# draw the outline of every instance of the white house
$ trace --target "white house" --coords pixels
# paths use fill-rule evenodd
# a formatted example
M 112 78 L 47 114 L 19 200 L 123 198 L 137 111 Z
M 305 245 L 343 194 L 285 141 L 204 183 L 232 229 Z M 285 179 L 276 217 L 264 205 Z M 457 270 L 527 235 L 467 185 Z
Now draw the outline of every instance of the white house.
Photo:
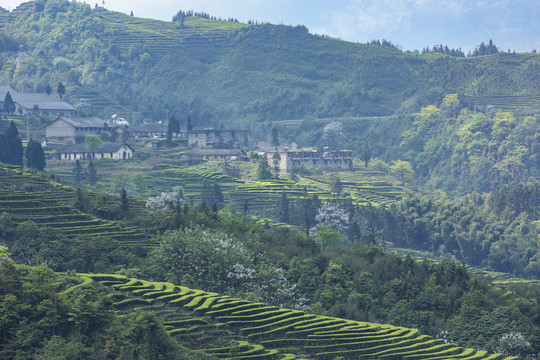
M 134 150 L 128 145 L 124 143 L 103 143 L 100 148 L 93 152 L 91 152 L 87 149 L 85 144 L 73 144 L 65 146 L 49 158 L 52 160 L 92 160 L 105 159 L 122 160 L 131 159 L 133 156 Z

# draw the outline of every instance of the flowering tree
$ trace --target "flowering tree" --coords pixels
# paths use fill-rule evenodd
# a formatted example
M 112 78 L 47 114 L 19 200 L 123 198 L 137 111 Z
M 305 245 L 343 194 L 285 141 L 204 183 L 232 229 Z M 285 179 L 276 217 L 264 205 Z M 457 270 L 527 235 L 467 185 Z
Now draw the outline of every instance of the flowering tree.
M 326 226 L 330 228 L 330 230 L 339 232 L 342 235 L 346 235 L 348 230 L 350 221 L 350 217 L 348 213 L 337 205 L 330 203 L 326 203 L 318 209 L 317 214 L 315 217 L 315 220 L 317 224 L 311 231 L 318 231 L 322 226 Z
M 146 207 L 153 211 L 158 211 L 170 209 L 173 209 L 179 205 L 183 200 L 175 193 L 167 193 L 163 192 L 159 195 L 148 199 L 145 205 Z
M 343 143 L 347 139 L 343 132 L 342 124 L 336 121 L 332 121 L 325 126 L 323 133 L 323 139 L 325 144 L 331 149 L 338 149 Z

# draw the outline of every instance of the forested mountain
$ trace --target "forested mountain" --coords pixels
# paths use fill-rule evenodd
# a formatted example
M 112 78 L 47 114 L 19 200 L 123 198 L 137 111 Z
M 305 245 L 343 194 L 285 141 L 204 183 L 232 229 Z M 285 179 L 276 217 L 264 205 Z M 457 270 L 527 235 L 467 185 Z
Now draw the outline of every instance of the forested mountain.
M 195 125 L 210 125 L 226 127 L 232 124 L 245 126 L 254 121 L 352 116 L 391 115 L 400 110 L 419 110 L 422 105 L 437 104 L 445 94 L 458 93 L 463 103 L 472 108 L 517 102 L 508 96 L 525 101 L 520 110 L 530 113 L 540 110 L 539 66 L 540 55 L 500 53 L 487 56 L 459 58 L 436 53 L 419 54 L 403 52 L 390 46 L 357 44 L 309 34 L 306 28 L 267 24 L 251 25 L 196 16 L 175 17 L 175 23 L 133 17 L 77 2 L 39 0 L 22 4 L 12 13 L 0 11 L 0 22 L 6 43 L 0 54 L 0 82 L 13 85 L 20 91 L 44 91 L 48 83 L 53 89 L 60 80 L 66 85 L 68 99 L 75 105 L 80 98 L 93 99 L 96 90 L 110 100 L 110 106 L 116 103 L 132 112 L 141 112 L 145 118 L 164 119 L 166 112 L 190 113 Z M 20 51 L 13 51 L 15 41 Z

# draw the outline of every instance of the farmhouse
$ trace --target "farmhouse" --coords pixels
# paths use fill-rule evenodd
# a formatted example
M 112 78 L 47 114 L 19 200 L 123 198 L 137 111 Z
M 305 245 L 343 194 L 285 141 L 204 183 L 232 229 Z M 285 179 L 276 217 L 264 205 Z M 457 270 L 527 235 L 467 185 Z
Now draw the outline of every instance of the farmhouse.
M 80 142 L 87 135 L 93 134 L 104 138 L 113 137 L 117 137 L 125 130 L 121 127 L 110 125 L 104 120 L 100 118 L 74 118 L 60 117 L 46 126 L 46 138 L 59 140 L 68 143 L 73 143 Z
M 145 124 L 141 125 L 135 125 L 129 126 L 128 131 L 130 138 L 163 138 L 167 136 L 167 126 L 160 124 Z
M 199 150 L 190 152 L 183 154 L 183 159 L 191 161 L 249 161 L 249 156 L 241 149 L 199 149 Z
M 20 93 L 8 86 L 0 86 L 0 108 L 3 109 L 4 101 L 7 92 L 9 92 L 15 104 L 15 112 L 21 115 L 25 115 L 50 116 L 48 115 L 70 116 L 74 115 L 76 110 L 73 106 L 63 101 L 59 101 L 53 97 L 44 93 Z
M 281 172 L 289 172 L 294 168 L 299 168 L 304 166 L 310 169 L 341 170 L 350 170 L 352 167 L 352 159 L 353 157 L 352 150 L 339 150 L 331 151 L 326 148 L 318 148 L 295 150 L 289 150 L 285 148 L 281 151 L 277 151 L 280 157 L 280 161 L 279 165 Z M 268 161 L 271 165 L 272 161 L 273 152 L 267 153 Z
M 210 146 L 216 148 L 238 148 L 244 146 L 252 147 L 255 143 L 254 135 L 248 130 L 192 130 L 188 132 L 187 131 L 188 145 L 194 147 L 208 147 Z
M 132 158 L 134 151 L 129 145 L 122 143 L 103 143 L 99 149 L 93 152 L 91 152 L 87 149 L 85 144 L 73 144 L 65 146 L 49 158 L 52 160 L 91 160 L 104 159 L 123 160 Z

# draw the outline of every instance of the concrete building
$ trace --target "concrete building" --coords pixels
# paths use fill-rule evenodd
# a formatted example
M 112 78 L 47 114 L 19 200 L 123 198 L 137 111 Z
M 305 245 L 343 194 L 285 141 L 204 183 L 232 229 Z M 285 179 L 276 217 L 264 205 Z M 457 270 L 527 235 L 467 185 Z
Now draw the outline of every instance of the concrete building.
M 248 130 L 192 130 L 188 132 L 187 131 L 188 145 L 194 147 L 203 147 L 226 148 L 239 148 L 243 146 L 252 147 L 256 142 L 252 133 Z
M 289 150 L 287 149 L 277 150 L 280 157 L 280 164 L 279 162 L 280 171 L 284 173 L 289 172 L 294 168 L 299 168 L 303 166 L 309 169 L 338 170 L 350 170 L 352 167 L 353 154 L 352 150 L 335 150 L 331 151 L 326 148 L 310 148 L 312 149 Z M 270 166 L 272 166 L 274 152 L 268 152 L 267 156 Z

